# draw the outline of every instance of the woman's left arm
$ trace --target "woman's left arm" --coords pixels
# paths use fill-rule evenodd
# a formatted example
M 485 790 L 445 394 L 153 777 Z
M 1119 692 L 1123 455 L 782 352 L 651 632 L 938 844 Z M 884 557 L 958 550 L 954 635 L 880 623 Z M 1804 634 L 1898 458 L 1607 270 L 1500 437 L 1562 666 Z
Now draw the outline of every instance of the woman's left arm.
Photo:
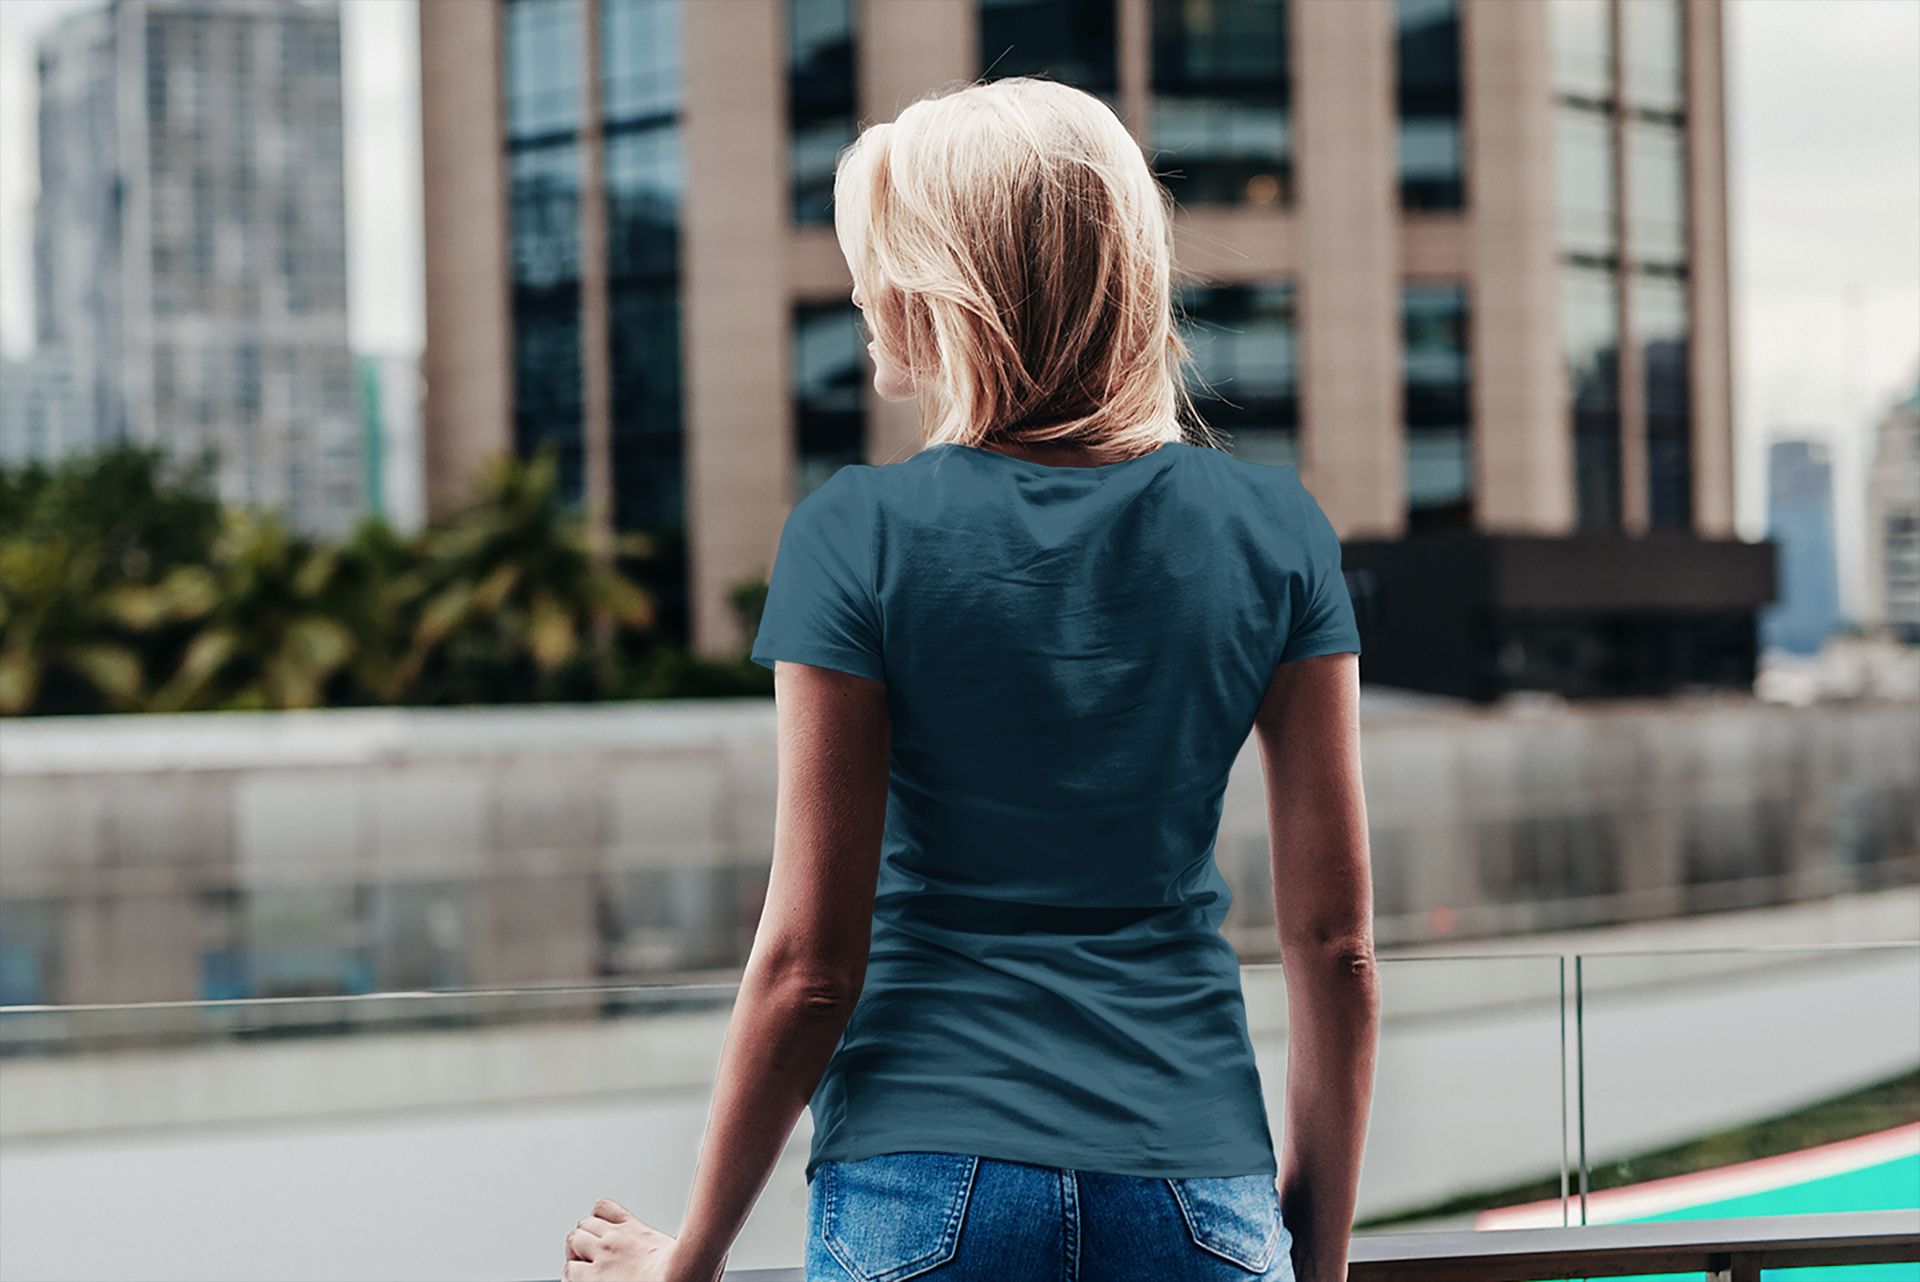
M 767 897 L 724 1042 L 710 1119 L 697 1166 L 688 1212 L 676 1242 L 604 1199 L 569 1237 L 565 1279 L 660 1278 L 706 1282 L 718 1277 L 727 1252 L 758 1197 L 821 1077 L 854 1009 L 864 982 L 886 804 L 891 727 L 883 683 L 809 665 L 781 662 L 775 667 L 779 768 L 773 859 Z

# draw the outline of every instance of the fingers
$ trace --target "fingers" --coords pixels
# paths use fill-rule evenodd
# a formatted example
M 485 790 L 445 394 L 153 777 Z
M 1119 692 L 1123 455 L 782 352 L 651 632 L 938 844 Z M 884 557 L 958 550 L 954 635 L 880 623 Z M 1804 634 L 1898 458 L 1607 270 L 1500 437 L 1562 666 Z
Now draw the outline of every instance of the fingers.
M 636 1218 L 621 1205 L 609 1198 L 601 1198 L 594 1206 L 593 1215 L 610 1223 L 619 1223 Z
M 566 1245 L 569 1259 L 592 1262 L 603 1248 L 603 1244 L 598 1236 L 590 1233 L 579 1226 L 567 1234 Z

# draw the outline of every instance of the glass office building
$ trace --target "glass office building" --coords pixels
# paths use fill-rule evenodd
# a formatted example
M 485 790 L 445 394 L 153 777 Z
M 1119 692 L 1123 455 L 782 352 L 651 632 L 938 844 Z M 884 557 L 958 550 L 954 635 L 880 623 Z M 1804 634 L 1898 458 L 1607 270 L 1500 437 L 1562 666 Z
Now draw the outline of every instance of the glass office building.
M 341 47 L 337 6 L 327 0 L 297 6 L 193 0 L 125 0 L 71 17 L 48 31 L 38 45 L 39 191 L 35 233 L 36 346 L 66 389 L 63 449 L 85 450 L 122 442 L 161 447 L 181 457 L 216 456 L 215 483 L 226 501 L 276 510 L 303 534 L 343 537 L 367 510 L 366 466 L 348 341 Z
M 722 603 L 733 586 L 767 571 L 786 510 L 846 463 L 896 461 L 919 447 L 917 408 L 876 399 L 831 222 L 833 164 L 864 122 L 885 120 L 928 91 L 977 79 L 1037 74 L 1085 88 L 1116 109 L 1175 200 L 1180 323 L 1195 355 L 1190 392 L 1231 450 L 1255 462 L 1296 466 L 1352 546 L 1438 534 L 1545 540 L 1663 534 L 1724 541 L 1732 532 L 1719 0 L 1399 0 L 1373 5 L 1297 0 L 624 0 L 422 0 L 429 251 L 428 436 L 444 506 L 458 497 L 457 472 L 487 450 L 555 448 L 573 493 L 588 496 L 594 432 L 605 431 L 613 521 L 683 540 L 688 636 L 704 652 L 726 654 L 743 642 Z M 505 352 L 511 376 L 489 382 L 447 376 Z M 475 58 L 491 58 L 498 74 L 482 88 L 463 78 Z M 501 280 L 474 274 L 497 251 Z

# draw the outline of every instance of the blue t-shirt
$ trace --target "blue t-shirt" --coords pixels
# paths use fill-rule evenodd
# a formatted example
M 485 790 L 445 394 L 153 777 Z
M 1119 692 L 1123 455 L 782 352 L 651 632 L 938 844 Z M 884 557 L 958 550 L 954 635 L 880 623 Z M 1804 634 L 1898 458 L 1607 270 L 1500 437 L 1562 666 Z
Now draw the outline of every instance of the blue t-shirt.
M 785 526 L 752 658 L 832 668 L 886 683 L 893 732 L 887 810 L 866 986 L 811 1105 L 816 1127 L 809 1167 L 896 1152 L 933 1150 L 1124 1175 L 1218 1177 L 1276 1171 L 1234 954 L 1219 930 L 1231 896 L 1213 861 L 1226 779 L 1279 662 L 1360 648 L 1333 530 L 1292 469 L 1251 465 L 1209 448 L 1170 443 L 1144 456 L 1097 468 L 1052 467 L 969 446 L 937 445 L 898 465 L 845 467 L 794 509 Z

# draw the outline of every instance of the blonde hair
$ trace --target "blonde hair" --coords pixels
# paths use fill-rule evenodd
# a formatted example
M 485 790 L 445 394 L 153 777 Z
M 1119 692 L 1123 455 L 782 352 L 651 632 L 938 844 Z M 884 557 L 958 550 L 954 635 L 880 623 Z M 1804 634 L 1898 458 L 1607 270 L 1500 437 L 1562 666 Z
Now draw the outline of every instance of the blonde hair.
M 1080 90 L 1040 79 L 1014 78 L 921 100 L 888 123 L 867 128 L 840 159 L 835 185 L 836 228 L 880 346 L 920 390 L 925 443 L 1079 446 L 1099 462 L 1131 457 L 1181 437 L 1184 423 L 1203 436 L 1180 379 L 1188 354 L 1172 325 L 1170 199 L 1153 177 L 1137 143 L 1106 104 Z

